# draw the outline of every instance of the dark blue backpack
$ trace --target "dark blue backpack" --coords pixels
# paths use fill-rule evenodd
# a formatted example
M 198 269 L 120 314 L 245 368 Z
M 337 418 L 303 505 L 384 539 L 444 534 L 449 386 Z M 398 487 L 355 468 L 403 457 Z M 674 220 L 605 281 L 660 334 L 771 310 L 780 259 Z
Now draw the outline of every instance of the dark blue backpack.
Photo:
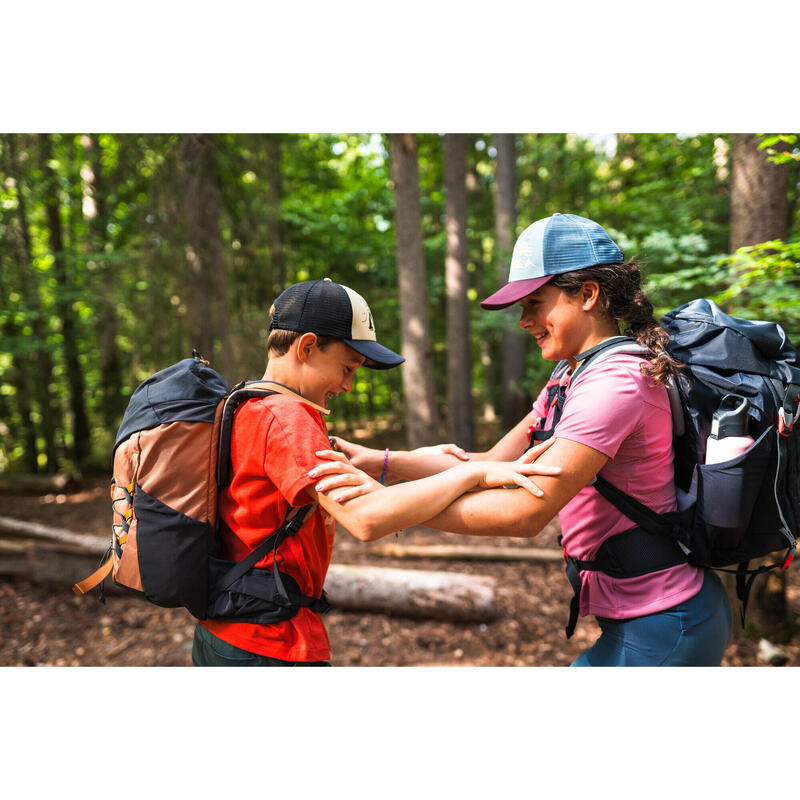
M 666 350 L 673 358 L 685 365 L 675 384 L 669 385 L 674 427 L 675 476 L 679 511 L 659 515 L 597 475 L 593 486 L 638 527 L 607 539 L 592 560 L 578 560 L 565 553 L 567 574 L 575 592 L 566 636 L 571 636 L 577 620 L 581 570 L 599 570 L 618 578 L 633 577 L 687 562 L 736 574 L 737 595 L 742 604 L 742 623 L 754 578 L 769 570 L 788 567 L 795 553 L 800 522 L 800 433 L 796 424 L 800 410 L 800 370 L 796 350 L 776 323 L 748 321 L 726 315 L 713 301 L 698 298 L 666 314 L 660 322 L 670 335 Z M 705 452 L 713 415 L 729 393 L 748 399 L 748 432 L 756 441 L 746 452 L 730 461 L 705 465 Z M 629 337 L 616 337 L 577 357 L 580 362 L 574 376 L 616 352 L 641 354 L 644 350 Z M 552 430 L 531 432 L 531 445 L 554 434 L 564 401 L 556 380 L 566 367 L 562 362 L 555 368 L 549 390 L 557 411 Z M 780 560 L 751 569 L 749 561 L 782 551 Z

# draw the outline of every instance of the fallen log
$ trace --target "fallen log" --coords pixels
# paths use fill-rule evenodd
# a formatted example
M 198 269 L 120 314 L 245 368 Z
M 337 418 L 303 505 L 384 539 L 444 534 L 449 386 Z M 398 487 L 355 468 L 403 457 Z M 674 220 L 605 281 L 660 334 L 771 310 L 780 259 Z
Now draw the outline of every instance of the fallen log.
M 108 546 L 111 537 L 101 537 L 90 534 L 81 534 L 62 528 L 6 517 L 0 515 L 0 533 L 4 533 L 19 537 L 48 541 L 58 544 L 73 545 L 89 553 L 102 554 Z
M 498 611 L 494 603 L 494 578 L 457 573 L 332 564 L 329 568 L 325 586 L 329 600 L 336 609 L 456 621 L 484 621 L 496 618 Z M 74 532 L 37 523 L 0 517 L 0 576 L 21 575 L 37 583 L 64 586 L 67 593 L 73 584 L 93 572 L 109 544 L 107 538 Z M 105 583 L 106 593 L 121 590 L 108 579 Z
M 539 548 L 518 548 L 495 546 L 447 545 L 412 545 L 384 544 L 368 548 L 370 554 L 390 558 L 423 558 L 461 560 L 563 562 L 563 554 L 560 550 Z
M 329 569 L 325 583 L 325 590 L 334 609 L 387 613 L 402 616 L 464 621 L 487 621 L 495 618 L 499 614 L 494 602 L 494 578 L 457 573 L 332 564 Z

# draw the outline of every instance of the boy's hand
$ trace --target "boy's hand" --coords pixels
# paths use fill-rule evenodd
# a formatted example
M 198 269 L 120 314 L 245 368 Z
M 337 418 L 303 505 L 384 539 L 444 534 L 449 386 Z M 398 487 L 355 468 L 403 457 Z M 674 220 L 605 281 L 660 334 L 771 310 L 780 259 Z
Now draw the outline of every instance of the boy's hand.
M 532 463 L 556 441 L 555 437 L 550 437 L 550 438 L 539 444 L 525 451 L 521 457 L 515 462 L 520 464 Z
M 365 447 L 334 436 L 330 438 L 340 452 L 344 454 L 353 466 L 364 471 L 373 476 L 381 474 L 383 463 L 384 451 Z
M 495 462 L 489 461 L 473 462 L 481 471 L 478 486 L 483 489 L 504 487 L 509 488 L 524 488 L 536 497 L 543 497 L 543 491 L 527 476 L 534 475 L 546 475 L 555 476 L 561 473 L 563 467 L 540 465 L 518 461 L 512 462 Z M 460 469 L 463 467 L 456 467 L 453 469 Z
M 326 493 L 337 489 L 330 499 L 341 504 L 381 488 L 381 484 L 353 465 L 343 453 L 331 450 L 316 451 L 315 455 L 326 460 L 323 464 L 317 466 L 308 472 L 310 477 L 315 478 L 322 476 L 327 476 L 314 486 L 318 493 Z
M 427 455 L 452 455 L 464 461 L 469 461 L 470 458 L 467 452 L 457 445 L 453 443 L 435 445 L 417 448 L 411 451 L 413 453 Z

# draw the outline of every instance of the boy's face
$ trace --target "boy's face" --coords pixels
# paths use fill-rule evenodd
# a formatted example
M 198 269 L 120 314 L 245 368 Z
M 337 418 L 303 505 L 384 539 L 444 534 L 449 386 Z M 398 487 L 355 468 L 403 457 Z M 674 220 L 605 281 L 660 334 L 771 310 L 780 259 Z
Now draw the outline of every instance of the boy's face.
M 351 390 L 354 375 L 357 369 L 365 363 L 366 359 L 343 342 L 335 340 L 323 349 L 316 345 L 312 348 L 305 363 L 301 393 L 310 400 L 326 408 L 328 398 Z

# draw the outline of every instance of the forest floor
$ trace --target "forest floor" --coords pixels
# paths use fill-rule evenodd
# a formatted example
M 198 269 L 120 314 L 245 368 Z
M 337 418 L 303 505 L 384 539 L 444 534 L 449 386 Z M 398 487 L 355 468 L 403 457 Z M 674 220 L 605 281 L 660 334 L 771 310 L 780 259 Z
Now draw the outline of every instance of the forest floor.
M 488 562 L 381 557 L 340 529 L 337 534 L 332 563 L 366 564 L 404 569 L 441 570 L 495 577 L 495 594 L 500 613 L 496 620 L 484 623 L 460 623 L 331 610 L 325 617 L 335 666 L 434 665 L 486 666 L 565 666 L 596 639 L 600 630 L 592 618 L 582 618 L 572 639 L 567 640 L 564 633 L 570 590 L 560 563 Z M 108 594 L 105 605 L 98 602 L 95 592 L 80 599 L 72 594 L 70 574 L 61 585 L 40 585 L 22 577 L 0 577 L 0 666 L 190 666 L 194 621 L 183 609 L 162 609 L 130 595 Z M 107 536 L 109 513 L 106 479 L 86 479 L 79 489 L 58 494 L 2 494 L 0 504 L 2 516 L 49 524 L 77 532 Z M 475 544 L 511 547 L 556 548 L 557 525 L 555 520 L 535 541 L 458 536 L 419 529 L 390 536 L 386 541 L 401 544 Z M 748 629 L 742 631 L 735 608 L 736 626 L 723 666 L 758 666 L 759 639 L 765 634 L 748 621 Z M 788 569 L 788 600 L 793 621 L 800 617 L 800 568 Z M 800 633 L 788 637 L 770 636 L 788 657 L 788 666 L 800 666 Z

